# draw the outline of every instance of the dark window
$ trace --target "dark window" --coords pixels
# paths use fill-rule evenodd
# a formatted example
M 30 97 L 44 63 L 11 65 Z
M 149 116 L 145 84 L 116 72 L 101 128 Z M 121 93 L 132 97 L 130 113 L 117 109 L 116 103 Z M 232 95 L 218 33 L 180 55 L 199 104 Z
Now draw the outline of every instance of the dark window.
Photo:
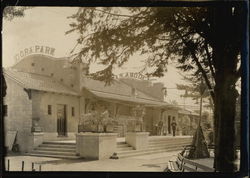
M 72 109 L 72 116 L 75 116 L 75 110 L 73 106 Z
M 51 76 L 54 76 L 54 73 L 51 73 Z
M 52 106 L 50 105 L 48 105 L 48 115 L 51 115 L 52 113 Z
M 31 63 L 32 66 L 35 66 L 35 63 Z
M 44 68 L 41 68 L 41 71 L 44 71 Z
M 74 87 L 73 83 L 72 85 L 71 83 L 71 87 Z
M 3 105 L 4 116 L 8 116 L 8 106 L 7 105 Z
M 63 79 L 61 77 L 60 81 L 63 82 Z

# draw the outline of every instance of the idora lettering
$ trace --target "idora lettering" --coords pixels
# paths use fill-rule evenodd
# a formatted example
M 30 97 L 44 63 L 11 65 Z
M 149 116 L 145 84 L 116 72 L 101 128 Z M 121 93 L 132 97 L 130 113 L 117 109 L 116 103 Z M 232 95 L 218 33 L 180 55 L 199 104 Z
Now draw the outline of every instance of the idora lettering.
M 36 54 L 43 54 L 47 55 L 54 56 L 55 52 L 55 48 L 50 47 L 46 46 L 34 45 L 36 46 L 34 46 L 27 48 L 26 48 L 22 50 L 17 54 L 15 56 L 15 58 L 14 56 L 16 62 L 20 61 L 23 58 L 29 55 Z

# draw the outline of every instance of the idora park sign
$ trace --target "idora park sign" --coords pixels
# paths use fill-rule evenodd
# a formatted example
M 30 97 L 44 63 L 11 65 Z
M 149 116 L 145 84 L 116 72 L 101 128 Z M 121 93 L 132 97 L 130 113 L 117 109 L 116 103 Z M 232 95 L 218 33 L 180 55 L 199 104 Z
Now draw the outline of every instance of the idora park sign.
M 44 54 L 52 56 L 54 56 L 55 50 L 55 48 L 53 48 L 46 46 L 35 45 L 35 46 L 30 47 L 20 51 L 19 53 L 15 55 L 15 61 L 17 62 L 21 60 L 23 58 L 29 55 L 34 54 Z
M 128 72 L 124 73 L 120 73 L 120 74 L 115 76 L 116 79 L 121 78 L 132 78 L 140 80 L 148 80 L 148 77 L 142 74 L 133 72 Z

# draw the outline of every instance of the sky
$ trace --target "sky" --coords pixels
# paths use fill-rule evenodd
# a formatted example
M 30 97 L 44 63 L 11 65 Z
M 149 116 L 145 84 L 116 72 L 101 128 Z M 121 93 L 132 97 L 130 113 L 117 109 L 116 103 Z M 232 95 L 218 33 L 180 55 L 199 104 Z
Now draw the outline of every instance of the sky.
M 25 11 L 25 16 L 20 18 L 16 18 L 11 21 L 3 20 L 2 43 L 3 67 L 9 67 L 15 64 L 14 56 L 20 51 L 26 48 L 37 45 L 46 46 L 55 48 L 55 57 L 65 57 L 69 56 L 70 52 L 75 46 L 78 35 L 77 33 L 72 33 L 65 35 L 66 31 L 70 30 L 69 24 L 73 20 L 66 18 L 73 14 L 77 11 L 78 7 L 35 7 Z M 186 98 L 184 102 L 184 98 L 180 97 L 180 95 L 184 94 L 184 91 L 180 91 L 176 89 L 176 84 L 186 83 L 182 80 L 182 76 L 177 72 L 181 72 L 175 68 L 174 64 L 170 64 L 168 67 L 168 71 L 166 72 L 164 77 L 155 79 L 153 82 L 162 82 L 167 88 L 167 102 L 170 102 L 174 100 L 178 102 L 179 105 L 187 105 L 191 106 L 197 110 L 198 106 L 192 99 Z M 146 57 L 136 54 L 121 68 L 115 69 L 114 73 L 117 74 L 127 72 L 138 72 L 141 68 L 142 64 L 140 61 Z M 92 65 L 89 70 L 97 70 L 99 66 Z

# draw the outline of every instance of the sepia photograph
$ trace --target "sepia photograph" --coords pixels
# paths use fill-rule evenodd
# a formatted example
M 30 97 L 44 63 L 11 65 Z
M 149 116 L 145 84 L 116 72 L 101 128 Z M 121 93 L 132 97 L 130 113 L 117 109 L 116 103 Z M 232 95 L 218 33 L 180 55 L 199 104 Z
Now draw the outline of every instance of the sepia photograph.
M 115 7 L 111 6 L 74 7 L 66 6 L 6 6 L 2 13 L 2 81 L 1 86 L 3 100 L 2 107 L 4 144 L 3 148 L 4 172 L 28 171 L 37 172 L 69 171 L 86 172 L 162 172 L 167 175 L 174 172 L 210 172 L 235 173 L 241 171 L 243 156 L 247 159 L 248 153 L 242 153 L 242 137 L 247 137 L 246 128 L 242 126 L 242 121 L 248 119 L 242 112 L 242 103 L 248 99 L 242 96 L 242 73 L 246 58 L 246 47 L 247 9 L 245 1 L 234 3 L 225 2 L 223 5 L 191 6 L 174 7 L 170 6 Z

